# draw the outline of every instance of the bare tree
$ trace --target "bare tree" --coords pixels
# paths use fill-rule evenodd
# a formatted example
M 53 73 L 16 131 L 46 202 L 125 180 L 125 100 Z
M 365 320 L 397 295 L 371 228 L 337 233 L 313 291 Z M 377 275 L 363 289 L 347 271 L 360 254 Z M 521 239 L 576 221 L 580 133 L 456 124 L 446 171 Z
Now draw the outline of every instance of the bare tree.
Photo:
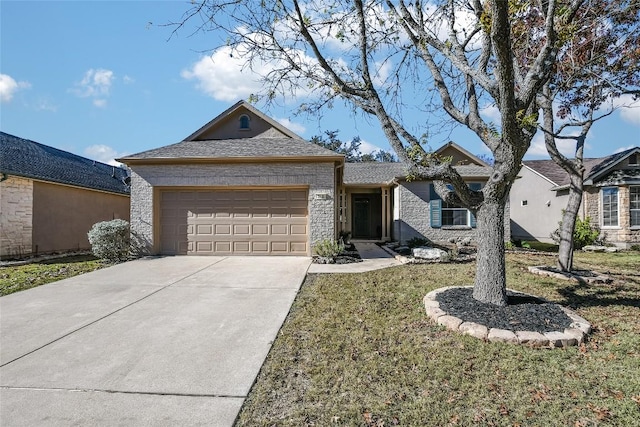
M 544 134 L 547 150 L 553 161 L 566 171 L 569 176 L 569 195 L 559 232 L 560 237 L 557 267 L 564 271 L 572 271 L 574 243 L 573 237 L 576 221 L 583 196 L 584 167 L 583 158 L 586 138 L 593 125 L 598 121 L 610 115 L 621 102 L 615 103 L 621 96 L 640 93 L 640 4 L 637 0 L 622 0 L 614 2 L 601 0 L 592 2 L 589 7 L 578 10 L 576 22 L 580 24 L 561 29 L 559 36 L 568 40 L 560 51 L 552 77 L 546 84 L 538 98 L 544 118 L 540 126 Z M 576 141 L 573 159 L 563 155 L 556 144 L 556 139 Z
M 222 42 L 233 49 L 233 54 L 245 58 L 247 67 L 264 75 L 265 91 L 256 98 L 272 102 L 279 96 L 308 95 L 300 107 L 302 111 L 317 112 L 342 99 L 356 110 L 376 118 L 399 160 L 409 165 L 413 176 L 434 180 L 436 190 L 444 201 L 464 206 L 476 214 L 478 230 L 478 254 L 473 296 L 481 302 L 503 305 L 507 303 L 504 246 L 504 214 L 510 188 L 518 173 L 521 161 L 537 129 L 538 109 L 537 98 L 551 74 L 561 42 L 557 36 L 558 28 L 571 24 L 580 8 L 589 4 L 590 0 L 444 0 L 428 2 L 344 0 L 300 2 L 296 0 L 268 2 L 197 0 L 176 25 L 176 32 L 196 18 L 200 30 L 224 31 L 228 39 Z M 427 153 L 421 144 L 421 135 L 444 118 L 442 112 L 452 121 L 473 131 L 491 151 L 495 161 L 490 179 L 480 191 L 471 190 L 451 164 Z M 492 123 L 482 117 L 482 108 L 495 105 L 500 112 L 500 124 Z M 522 16 L 540 17 L 527 32 L 513 33 Z M 520 61 L 514 50 L 516 38 L 519 46 L 529 46 L 527 61 Z M 422 113 L 423 121 L 417 125 L 403 119 L 409 111 Z

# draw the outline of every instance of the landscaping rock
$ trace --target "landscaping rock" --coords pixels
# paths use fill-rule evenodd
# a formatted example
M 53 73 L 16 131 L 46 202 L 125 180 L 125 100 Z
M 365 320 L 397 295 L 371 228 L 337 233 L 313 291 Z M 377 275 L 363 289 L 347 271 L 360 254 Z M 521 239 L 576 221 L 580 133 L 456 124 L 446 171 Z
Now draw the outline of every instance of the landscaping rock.
M 426 314 L 427 314 L 432 320 L 437 321 L 438 318 L 447 314 L 447 313 L 437 307 L 425 307 Z
M 480 339 L 487 339 L 488 333 L 488 329 L 486 326 L 482 325 L 472 322 L 464 322 L 458 327 L 459 331 L 463 333 L 474 337 Z
M 529 331 L 517 331 L 516 335 L 520 344 L 526 344 L 533 347 L 544 347 L 549 345 L 549 340 L 542 334 L 537 332 Z
M 565 334 L 576 339 L 578 345 L 583 343 L 584 341 L 585 335 L 581 330 L 573 328 L 568 328 L 564 330 Z
M 552 347 L 563 347 L 574 346 L 578 344 L 578 342 L 576 338 L 567 334 L 563 332 L 557 332 L 545 332 L 544 335 L 549 341 L 549 345 Z
M 505 330 L 503 329 L 491 328 L 488 334 L 487 339 L 492 342 L 505 342 L 509 343 L 518 344 L 519 342 L 517 337 L 515 333 L 511 331 Z
M 588 245 L 582 248 L 583 251 L 588 252 L 603 252 L 606 250 L 606 246 Z
M 446 327 L 449 329 L 453 330 L 457 330 L 462 323 L 462 320 L 454 316 L 448 315 L 445 315 L 438 317 L 437 322 L 438 324 Z
M 447 252 L 443 250 L 437 248 L 425 247 L 417 247 L 419 248 L 414 248 L 412 252 L 414 257 L 419 259 L 434 260 L 438 260 L 448 256 Z

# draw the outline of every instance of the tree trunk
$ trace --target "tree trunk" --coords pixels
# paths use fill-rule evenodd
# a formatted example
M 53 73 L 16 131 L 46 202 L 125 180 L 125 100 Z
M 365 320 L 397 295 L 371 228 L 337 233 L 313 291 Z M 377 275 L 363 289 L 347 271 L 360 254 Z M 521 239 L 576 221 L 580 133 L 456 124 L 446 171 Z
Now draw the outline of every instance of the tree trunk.
M 562 271 L 568 272 L 572 270 L 573 264 L 573 253 L 574 249 L 573 240 L 573 236 L 575 229 L 575 225 L 582 199 L 583 193 L 583 179 L 582 175 L 577 176 L 572 174 L 570 176 L 571 181 L 568 201 L 562 219 L 562 225 L 559 231 L 560 235 L 558 258 L 558 268 Z
M 473 293 L 473 297 L 480 302 L 503 306 L 507 304 L 506 288 L 504 229 L 504 218 L 505 200 L 490 200 L 486 199 L 476 213 L 478 236 L 477 261 L 476 273 Z

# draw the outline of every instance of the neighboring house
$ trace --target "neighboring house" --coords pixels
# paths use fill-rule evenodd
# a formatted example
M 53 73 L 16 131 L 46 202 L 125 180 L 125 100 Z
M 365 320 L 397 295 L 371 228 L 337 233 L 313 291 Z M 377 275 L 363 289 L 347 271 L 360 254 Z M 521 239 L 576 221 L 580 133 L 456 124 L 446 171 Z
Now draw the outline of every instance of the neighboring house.
M 424 237 L 438 241 L 475 236 L 475 220 L 466 209 L 444 205 L 426 181 L 407 182 L 405 169 L 401 163 L 344 163 L 344 157 L 305 140 L 245 102 L 240 101 L 181 142 L 118 159 L 132 168 L 131 224 L 138 236 L 146 240 L 148 252 L 155 254 L 225 255 L 230 254 L 311 255 L 313 243 L 323 239 L 336 239 L 340 231 L 350 231 L 353 239 L 398 240 L 405 242 L 413 237 Z M 451 142 L 437 151 L 440 155 L 452 157 L 464 178 L 479 188 L 488 178 L 490 169 L 488 165 Z
M 580 219 L 590 217 L 591 222 L 599 226 L 606 242 L 624 248 L 640 243 L 640 147 L 635 147 L 606 157 L 585 159 L 584 190 L 582 204 L 579 211 Z M 553 242 L 549 235 L 557 228 L 568 199 L 569 189 L 569 175 L 551 160 L 524 161 L 518 178 L 512 186 L 510 197 L 512 238 L 518 240 L 538 240 L 544 242 Z
M 97 162 L 35 142 L 0 132 L 0 221 L 1 258 L 19 258 L 27 255 L 90 249 L 87 233 L 94 223 L 117 218 L 129 220 L 129 190 L 127 173 L 124 169 Z

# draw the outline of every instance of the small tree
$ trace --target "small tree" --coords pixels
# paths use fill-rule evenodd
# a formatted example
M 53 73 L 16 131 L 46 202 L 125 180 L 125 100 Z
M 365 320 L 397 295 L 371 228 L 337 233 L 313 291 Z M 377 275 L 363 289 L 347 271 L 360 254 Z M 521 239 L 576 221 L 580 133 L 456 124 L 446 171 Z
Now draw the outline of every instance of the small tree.
M 114 220 L 99 222 L 93 225 L 88 234 L 88 239 L 92 247 L 92 252 L 97 257 L 112 262 L 122 262 L 127 260 L 129 256 L 131 243 L 130 234 L 130 227 L 127 221 L 119 219 Z

